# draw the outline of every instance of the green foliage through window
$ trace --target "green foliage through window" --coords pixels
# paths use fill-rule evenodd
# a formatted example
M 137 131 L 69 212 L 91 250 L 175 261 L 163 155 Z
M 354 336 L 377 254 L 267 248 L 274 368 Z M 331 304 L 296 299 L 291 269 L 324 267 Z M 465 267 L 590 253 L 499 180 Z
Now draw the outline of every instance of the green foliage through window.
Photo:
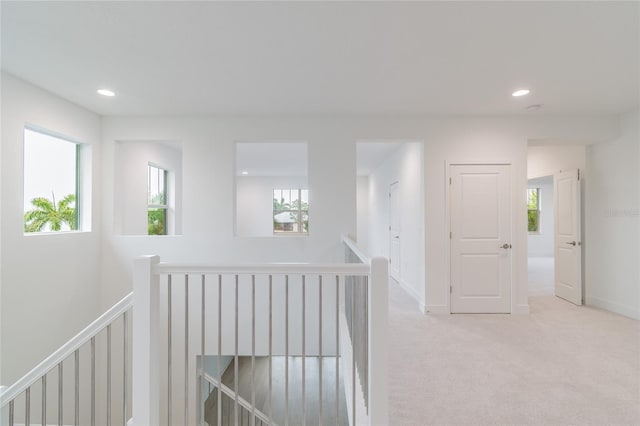
M 148 209 L 148 235 L 166 235 L 166 209 Z
M 274 233 L 290 233 L 307 234 L 309 230 L 309 223 L 308 212 L 309 208 L 308 199 L 308 190 L 304 189 L 273 189 L 273 229 Z
M 540 232 L 540 217 L 539 188 L 528 188 L 527 192 L 528 226 L 528 232 Z
M 70 194 L 66 196 L 61 200 L 57 202 L 54 194 L 52 193 L 52 200 L 42 197 L 38 197 L 31 200 L 31 204 L 35 208 L 24 213 L 24 232 L 30 233 L 34 232 L 51 231 L 61 231 L 66 224 L 70 230 L 77 230 L 77 217 L 75 205 L 76 194 Z
M 167 235 L 167 213 L 168 209 L 167 198 L 167 171 L 161 168 L 148 164 L 148 235 Z

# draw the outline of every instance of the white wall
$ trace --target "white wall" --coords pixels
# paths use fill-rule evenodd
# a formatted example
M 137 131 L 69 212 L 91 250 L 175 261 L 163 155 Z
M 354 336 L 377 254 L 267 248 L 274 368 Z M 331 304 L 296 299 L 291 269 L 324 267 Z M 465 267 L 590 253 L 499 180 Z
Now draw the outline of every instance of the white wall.
M 369 176 L 357 176 L 357 204 L 356 208 L 357 212 L 357 220 L 356 241 L 359 247 L 367 253 L 369 252 L 368 243 L 369 245 L 369 213 Z
M 172 235 L 180 235 L 182 231 L 181 209 L 182 201 L 182 153 L 178 143 L 173 142 L 129 141 L 118 141 L 115 145 L 115 167 L 117 171 L 115 175 L 114 216 L 114 232 L 123 235 L 148 235 L 147 203 L 148 179 L 148 164 L 151 163 L 168 171 L 168 201 L 167 234 Z
M 274 237 L 273 228 L 273 189 L 307 189 L 307 176 L 285 176 L 281 177 L 265 176 L 236 176 L 236 235 L 240 237 Z M 313 228 L 313 194 L 309 193 L 309 207 L 310 211 L 309 220 L 309 228 L 311 233 Z M 276 237 L 290 238 L 290 235 L 280 235 Z M 303 239 L 307 236 L 298 236 Z
M 611 142 L 592 145 L 587 151 L 587 159 L 589 175 L 586 192 L 586 227 L 588 238 L 584 245 L 586 261 L 585 292 L 586 303 L 622 314 L 640 320 L 640 224 L 640 138 L 638 110 L 625 114 L 621 119 L 621 136 Z
M 369 232 L 369 242 L 368 249 L 370 257 L 378 256 L 389 257 L 390 244 L 389 239 L 389 188 L 392 183 L 398 182 L 398 191 L 400 230 L 400 285 L 425 309 L 424 296 L 425 292 L 424 245 L 424 202 L 423 143 L 406 143 L 401 145 L 369 175 Z
M 1 383 L 10 385 L 98 316 L 98 300 L 100 277 L 100 163 L 100 119 L 97 115 L 31 85 L 8 74 L 2 73 L 2 203 L 1 242 L 3 248 L 1 262 L 1 328 L 2 346 Z M 67 136 L 74 140 L 92 145 L 92 231 L 47 235 L 23 235 L 23 129 L 27 123 Z
M 532 139 L 561 139 L 589 142 L 614 138 L 618 129 L 614 118 L 572 117 L 561 119 L 439 117 L 435 118 L 297 118 L 290 117 L 230 118 L 203 117 L 195 118 L 140 117 L 136 118 L 108 117 L 103 120 L 104 214 L 103 229 L 105 237 L 102 254 L 102 306 L 109 306 L 131 289 L 131 259 L 140 254 L 156 253 L 168 261 L 208 262 L 253 261 L 336 261 L 342 258 L 340 235 L 356 233 L 356 179 L 355 143 L 359 140 L 424 140 L 425 233 L 426 237 L 424 305 L 431 311 L 448 312 L 447 219 L 445 215 L 445 161 L 506 161 L 512 163 L 514 224 L 513 255 L 514 286 L 513 311 L 527 311 L 526 238 L 526 206 L 523 194 L 526 187 L 527 140 Z M 309 161 L 308 187 L 313 197 L 313 228 L 308 238 L 238 238 L 234 236 L 234 153 L 236 140 L 308 140 Z M 180 140 L 183 148 L 183 236 L 155 238 L 114 235 L 113 223 L 114 143 L 118 140 Z
M 553 183 L 549 184 L 540 184 L 536 183 L 530 179 L 528 188 L 539 188 L 540 192 L 540 233 L 528 233 L 528 252 L 529 256 L 537 256 L 554 257 L 554 194 Z
M 528 179 L 537 178 L 539 177 L 553 175 L 561 170 L 580 169 L 581 171 L 585 170 L 586 164 L 586 145 L 529 145 L 527 152 L 527 175 Z

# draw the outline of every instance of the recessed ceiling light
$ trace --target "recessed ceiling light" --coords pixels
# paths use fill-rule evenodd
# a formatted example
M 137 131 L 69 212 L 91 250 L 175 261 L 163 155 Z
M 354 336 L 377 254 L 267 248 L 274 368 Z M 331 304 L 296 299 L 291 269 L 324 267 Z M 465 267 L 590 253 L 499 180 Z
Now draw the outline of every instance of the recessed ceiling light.
M 526 95 L 530 93 L 530 90 L 528 89 L 519 89 L 515 91 L 512 94 L 513 97 L 518 97 Z
M 532 104 L 534 105 L 530 105 L 525 108 L 526 110 L 531 112 L 536 111 L 540 109 L 541 109 L 542 105 L 540 104 Z
M 247 171 L 242 171 L 241 174 L 243 175 L 247 175 L 250 173 Z
M 98 88 L 97 93 L 104 96 L 111 97 L 115 96 L 115 94 L 113 91 L 106 89 L 99 89 Z

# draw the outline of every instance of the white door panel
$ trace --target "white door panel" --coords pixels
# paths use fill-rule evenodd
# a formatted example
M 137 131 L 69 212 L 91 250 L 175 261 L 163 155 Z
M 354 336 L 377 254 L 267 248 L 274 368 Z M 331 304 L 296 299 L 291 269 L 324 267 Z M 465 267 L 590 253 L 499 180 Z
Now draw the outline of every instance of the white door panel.
M 582 279 L 581 275 L 582 262 L 580 226 L 581 226 L 580 207 L 580 191 L 579 170 L 562 171 L 554 176 L 555 233 L 554 237 L 555 245 L 555 295 L 578 305 L 582 305 Z
M 509 313 L 511 289 L 510 165 L 452 165 L 450 169 L 451 180 L 450 188 L 451 264 L 451 313 Z

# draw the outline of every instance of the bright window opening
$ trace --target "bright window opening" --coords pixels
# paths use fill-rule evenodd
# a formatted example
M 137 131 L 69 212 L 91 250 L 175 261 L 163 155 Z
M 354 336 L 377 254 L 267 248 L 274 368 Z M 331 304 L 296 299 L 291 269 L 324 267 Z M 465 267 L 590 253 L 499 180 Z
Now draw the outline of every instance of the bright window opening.
M 31 129 L 24 128 L 24 233 L 68 232 L 82 229 L 81 212 L 81 194 L 80 169 L 82 145 L 53 135 Z
M 540 188 L 528 188 L 527 193 L 528 224 L 528 229 L 529 233 L 540 233 Z
M 148 164 L 148 207 L 147 211 L 148 235 L 167 235 L 167 214 L 168 210 L 167 189 L 167 170 Z
M 308 198 L 308 189 L 273 189 L 273 230 L 274 234 L 288 233 L 301 234 L 307 234 L 309 227 L 309 220 L 308 213 L 309 209 Z

